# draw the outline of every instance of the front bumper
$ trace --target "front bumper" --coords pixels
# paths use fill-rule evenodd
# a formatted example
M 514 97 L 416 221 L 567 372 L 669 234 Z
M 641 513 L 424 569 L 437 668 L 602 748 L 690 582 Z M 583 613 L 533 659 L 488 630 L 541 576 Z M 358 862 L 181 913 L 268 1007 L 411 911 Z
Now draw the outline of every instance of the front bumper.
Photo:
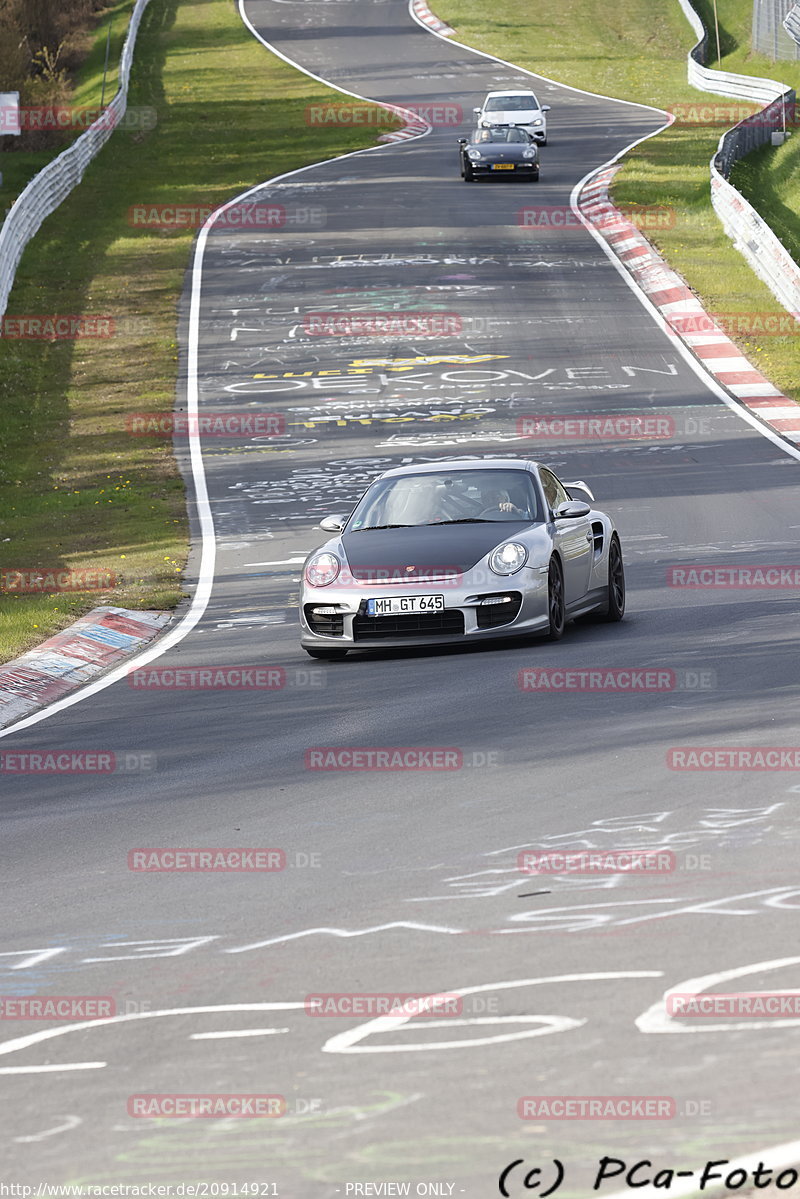
M 428 581 L 395 585 L 362 583 L 320 588 L 303 587 L 300 604 L 301 645 L 313 648 L 372 649 L 467 643 L 537 633 L 547 629 L 549 622 L 547 607 L 547 568 L 525 566 L 512 577 L 493 576 L 485 570 L 466 572 L 457 583 Z M 367 599 L 413 595 L 443 595 L 445 611 L 428 615 L 367 617 Z M 498 600 L 511 596 L 511 603 L 481 603 L 487 598 Z M 319 608 L 333 610 L 317 614 Z
M 469 163 L 475 176 L 488 176 L 502 178 L 503 176 L 514 177 L 523 175 L 538 176 L 540 167 L 538 161 L 522 162 L 506 165 L 506 169 L 494 169 L 494 164 L 486 162 L 477 162 L 469 159 Z M 508 165 L 513 166 L 513 169 L 508 169 Z

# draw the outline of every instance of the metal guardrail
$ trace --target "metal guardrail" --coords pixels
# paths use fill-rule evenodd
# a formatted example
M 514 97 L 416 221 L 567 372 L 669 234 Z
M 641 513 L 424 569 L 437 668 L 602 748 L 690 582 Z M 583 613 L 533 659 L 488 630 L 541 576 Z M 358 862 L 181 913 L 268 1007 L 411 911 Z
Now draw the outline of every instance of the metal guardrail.
M 793 7 L 792 0 L 753 0 L 752 7 L 751 39 L 752 50 L 773 60 L 794 61 L 800 59 L 800 49 L 786 28 L 785 19 L 789 10 Z
M 130 21 L 120 61 L 118 90 L 101 116 L 65 150 L 34 176 L 13 204 L 0 229 L 0 317 L 5 313 L 18 265 L 25 247 L 43 223 L 81 180 L 88 165 L 109 138 L 126 112 L 128 87 L 136 37 L 141 19 L 149 0 L 137 0 Z
M 783 21 L 783 27 L 793 40 L 800 45 L 800 3 L 795 3 Z
M 678 0 L 698 39 L 688 58 L 688 80 L 692 86 L 706 92 L 764 105 L 761 111 L 744 119 L 723 135 L 710 165 L 712 204 L 727 234 L 755 272 L 790 312 L 800 315 L 800 268 L 768 225 L 728 179 L 734 163 L 752 150 L 771 141 L 773 132 L 785 132 L 787 124 L 795 125 L 796 93 L 780 82 L 759 77 L 741 75 L 708 68 L 705 64 L 708 46 L 708 33 L 689 0 Z

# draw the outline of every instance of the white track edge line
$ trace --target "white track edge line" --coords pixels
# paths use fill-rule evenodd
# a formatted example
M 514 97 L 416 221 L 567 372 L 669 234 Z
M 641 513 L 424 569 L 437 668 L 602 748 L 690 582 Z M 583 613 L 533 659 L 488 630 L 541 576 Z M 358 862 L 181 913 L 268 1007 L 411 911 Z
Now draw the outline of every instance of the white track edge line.
M 452 46 L 457 46 L 479 56 L 490 60 L 529 76 L 579 94 L 637 108 L 646 109 L 666 116 L 665 110 L 649 105 L 634 101 L 630 101 L 609 96 L 566 84 L 517 65 L 485 51 L 477 49 L 459 41 L 451 36 L 444 35 L 425 24 L 413 11 L 413 0 L 409 0 L 408 11 L 413 20 L 425 31 Z
M 130 669 L 139 668 L 158 658 L 184 639 L 200 621 L 207 608 L 213 586 L 216 555 L 216 538 L 208 493 L 197 420 L 189 420 L 189 444 L 191 470 L 201 537 L 201 552 L 197 585 L 188 611 L 181 621 L 147 650 L 130 658 L 102 677 L 0 731 L 0 739 L 29 728 L 125 679 Z M 323 164 L 377 151 L 390 152 L 398 143 L 389 143 L 370 146 L 290 170 L 253 186 L 229 200 L 211 214 L 199 232 L 193 255 L 187 362 L 187 415 L 197 417 L 199 400 L 198 371 L 200 300 L 204 254 L 209 231 L 226 210 L 261 190 L 289 177 L 315 168 Z M 357 99 L 385 107 L 390 107 L 332 84 L 306 70 L 278 51 L 255 31 L 243 8 L 245 0 L 238 0 L 238 8 L 244 24 L 265 47 L 293 67 L 326 86 Z M 433 126 L 426 122 L 426 131 L 414 135 L 413 140 L 428 136 Z M 408 111 L 392 104 L 392 109 L 404 115 Z
M 516 65 L 482 50 L 475 49 L 430 28 L 417 18 L 409 1 L 409 13 L 418 25 L 428 33 L 451 45 L 455 45 L 525 74 L 577 93 L 655 112 L 670 118 L 660 128 L 635 140 L 605 163 L 589 172 L 574 188 L 570 199 L 571 207 L 642 304 L 669 339 L 682 358 L 711 392 L 744 421 L 789 455 L 800 462 L 800 450 L 792 446 L 776 432 L 755 417 L 747 408 L 736 402 L 698 361 L 642 290 L 608 244 L 586 219 L 576 204 L 576 199 L 588 181 L 608 168 L 641 143 L 660 133 L 674 123 L 674 115 L 657 107 L 617 98 L 575 87 Z
M 617 256 L 612 248 L 586 218 L 580 208 L 578 203 L 581 191 L 586 182 L 643 141 L 663 131 L 664 127 L 637 140 L 616 155 L 602 166 L 591 171 L 574 187 L 570 199 L 571 208 L 588 230 L 619 274 L 662 331 L 667 335 L 675 350 L 703 384 L 734 413 L 742 420 L 795 460 L 800 461 L 800 449 L 791 445 L 777 432 L 760 420 L 745 406 L 736 401 L 701 363 L 670 325 Z
M 190 458 L 201 530 L 201 558 L 197 587 L 186 616 L 149 650 L 128 660 L 105 676 L 1 731 L 0 739 L 30 727 L 124 679 L 132 665 L 142 666 L 160 657 L 192 631 L 206 610 L 213 585 L 216 542 L 196 421 L 190 423 Z M 570 206 L 603 250 L 609 260 L 699 379 L 734 413 L 790 456 L 800 461 L 800 449 L 793 447 L 729 396 L 703 368 L 639 287 L 609 246 L 583 215 L 576 202 L 582 188 L 587 182 L 642 142 L 659 133 L 674 122 L 672 115 L 654 106 L 623 100 L 564 84 L 457 41 L 430 28 L 416 16 L 409 0 L 408 11 L 415 23 L 428 34 L 479 56 L 576 93 L 655 112 L 670 117 L 663 126 L 629 144 L 605 163 L 589 172 L 574 188 L 570 198 Z M 392 148 L 397 142 L 364 148 L 288 171 L 247 189 L 212 213 L 198 235 L 192 269 L 187 390 L 187 412 L 198 416 L 197 362 L 199 333 L 199 302 L 203 257 L 208 232 L 228 208 L 267 186 L 330 161 L 339 161 L 358 155 Z M 324 86 L 369 103 L 381 103 L 342 88 L 307 70 L 279 51 L 257 32 L 244 11 L 245 0 L 236 0 L 240 18 L 256 39 L 279 58 Z M 427 130 L 410 140 L 428 136 L 432 128 L 429 124 Z M 398 105 L 397 112 L 407 112 Z

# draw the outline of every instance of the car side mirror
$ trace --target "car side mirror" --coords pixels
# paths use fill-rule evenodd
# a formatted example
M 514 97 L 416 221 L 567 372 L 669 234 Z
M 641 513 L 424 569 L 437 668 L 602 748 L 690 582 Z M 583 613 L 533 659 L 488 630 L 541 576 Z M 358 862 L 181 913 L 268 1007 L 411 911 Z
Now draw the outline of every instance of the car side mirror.
M 589 505 L 576 501 L 568 501 L 559 505 L 555 512 L 555 519 L 578 519 L 589 515 L 591 509 Z
M 458 144 L 460 145 L 464 145 L 468 144 L 468 139 L 463 137 L 458 139 Z
M 543 105 L 541 111 L 544 112 L 548 112 L 552 109 L 550 105 Z
M 481 107 L 476 107 L 474 108 L 473 109 L 473 114 L 476 115 L 480 115 L 481 111 Z
M 323 530 L 332 533 L 337 533 L 343 530 L 346 518 L 339 516 L 330 516 L 324 518 L 318 526 Z
M 563 482 L 563 485 L 569 494 L 571 499 L 577 498 L 572 494 L 573 490 L 578 490 L 584 493 L 590 502 L 595 502 L 595 496 L 584 480 L 578 480 L 577 481 Z

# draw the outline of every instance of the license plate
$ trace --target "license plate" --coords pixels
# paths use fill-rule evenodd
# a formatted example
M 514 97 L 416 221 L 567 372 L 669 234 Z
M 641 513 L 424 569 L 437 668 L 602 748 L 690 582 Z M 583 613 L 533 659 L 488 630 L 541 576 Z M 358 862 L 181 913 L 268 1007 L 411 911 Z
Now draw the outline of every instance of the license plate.
M 511 170 L 515 169 L 515 163 L 499 163 L 497 164 L 491 164 L 492 170 Z
M 402 596 L 368 599 L 367 604 L 367 615 L 373 617 L 403 614 L 415 614 L 436 611 L 443 611 L 445 607 L 443 595 L 426 595 L 422 596 Z

